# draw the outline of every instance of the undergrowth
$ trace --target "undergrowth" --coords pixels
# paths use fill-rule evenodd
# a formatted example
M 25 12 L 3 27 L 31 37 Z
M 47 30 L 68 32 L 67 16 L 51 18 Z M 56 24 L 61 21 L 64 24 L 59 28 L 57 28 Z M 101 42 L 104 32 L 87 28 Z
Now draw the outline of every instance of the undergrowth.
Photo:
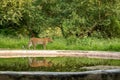
M 118 38 L 108 39 L 100 38 L 102 39 L 94 38 L 83 38 L 77 39 L 79 38 L 73 39 L 69 38 L 71 39 L 57 38 L 55 38 L 52 43 L 48 43 L 47 48 L 47 50 L 92 50 L 107 51 L 120 51 L 120 39 Z M 21 38 L 9 37 L 1 36 L 0 34 L 0 49 L 27 49 L 27 45 L 28 45 L 29 38 L 24 38 L 26 37 Z M 43 49 L 43 46 L 42 45 L 38 45 L 36 49 L 41 50 Z M 30 48 L 33 49 L 33 47 Z

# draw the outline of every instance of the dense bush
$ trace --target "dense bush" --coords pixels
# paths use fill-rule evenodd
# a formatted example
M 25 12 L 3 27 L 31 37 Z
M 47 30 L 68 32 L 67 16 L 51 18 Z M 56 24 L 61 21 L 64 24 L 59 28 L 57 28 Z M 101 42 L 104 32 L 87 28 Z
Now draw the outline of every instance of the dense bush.
M 93 36 L 94 38 L 94 35 L 98 37 L 120 37 L 120 17 L 119 19 L 120 11 L 120 0 L 110 0 L 112 1 L 106 0 L 61 0 L 1 0 L 0 3 L 0 33 L 9 35 L 25 36 L 23 35 L 35 36 L 39 36 L 39 34 L 42 34 L 45 30 L 49 30 L 49 28 L 56 32 L 54 29 L 55 27 L 59 27 L 61 30 L 62 35 L 66 38 L 67 38 L 72 36 L 80 38 L 78 37 Z M 46 38 L 46 34 L 47 33 L 43 34 Z

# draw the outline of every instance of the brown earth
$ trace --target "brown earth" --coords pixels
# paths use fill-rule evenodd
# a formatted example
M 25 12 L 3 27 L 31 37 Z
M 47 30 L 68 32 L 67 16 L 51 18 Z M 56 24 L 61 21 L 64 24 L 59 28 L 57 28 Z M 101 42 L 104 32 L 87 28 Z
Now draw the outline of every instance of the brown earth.
M 21 57 L 84 57 L 93 58 L 97 58 L 112 59 L 120 59 L 120 52 L 116 52 L 102 51 L 87 51 L 73 50 L 0 50 L 0 58 L 6 58 Z
M 82 69 L 95 70 L 102 70 L 115 69 L 120 69 L 120 66 L 109 66 L 101 65 L 97 65 L 99 66 L 94 66 L 86 67 L 82 67 Z

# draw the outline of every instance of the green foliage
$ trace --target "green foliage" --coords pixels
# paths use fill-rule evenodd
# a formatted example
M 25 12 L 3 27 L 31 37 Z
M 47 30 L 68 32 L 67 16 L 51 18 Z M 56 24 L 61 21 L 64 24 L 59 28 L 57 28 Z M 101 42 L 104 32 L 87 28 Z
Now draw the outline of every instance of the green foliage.
M 33 13 L 34 7 L 32 4 L 33 3 L 32 0 L 4 0 L 0 1 L 1 6 L 0 4 L 0 33 L 8 35 L 17 35 L 15 36 L 22 35 L 28 35 L 29 31 L 29 26 L 30 26 L 34 23 L 30 23 L 32 22 L 34 17 L 32 13 Z
M 101 35 L 101 36 L 106 37 L 120 37 L 119 34 L 120 30 L 119 27 L 120 21 L 119 23 L 119 18 L 118 14 L 120 14 L 119 9 L 120 11 L 119 4 L 119 0 L 113 0 L 110 2 L 107 0 L 100 0 L 102 1 L 96 0 L 77 0 L 70 0 L 72 1 L 64 0 L 60 0 L 44 1 L 40 1 L 38 0 L 40 4 L 37 5 L 40 5 L 42 8 L 42 12 L 45 13 L 41 16 L 45 15 L 47 20 L 46 24 L 51 25 L 54 27 L 56 27 L 56 26 L 61 28 L 62 33 L 65 38 L 73 36 L 77 37 L 84 36 L 91 36 L 91 34 L 95 31 L 102 34 Z M 97 23 L 96 24 L 96 25 L 93 24 Z M 117 24 L 116 22 L 117 20 Z M 114 19 L 116 20 L 113 20 Z
M 100 33 L 102 35 L 99 35 L 106 38 L 116 37 L 120 37 L 119 32 L 120 34 L 120 17 L 119 19 L 120 11 L 120 0 L 109 0 L 111 1 L 105 0 L 60 0 L 1 0 L 0 5 L 0 33 L 5 34 L 17 35 L 24 35 L 37 36 L 50 28 L 52 28 L 54 32 L 54 28 L 58 26 L 61 30 L 62 34 L 65 38 L 72 37 L 70 36 L 79 37 L 90 36 L 94 37 L 93 33 L 97 35 L 98 38 L 100 36 L 96 34 Z M 46 34 L 47 33 L 43 34 L 46 35 Z

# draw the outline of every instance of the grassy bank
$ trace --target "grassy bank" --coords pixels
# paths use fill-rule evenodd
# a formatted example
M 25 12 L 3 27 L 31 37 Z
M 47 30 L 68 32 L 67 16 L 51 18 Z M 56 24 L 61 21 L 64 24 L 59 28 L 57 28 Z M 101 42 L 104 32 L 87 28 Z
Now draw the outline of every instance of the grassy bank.
M 83 67 L 90 66 L 105 65 L 120 66 L 120 60 L 104 59 L 98 59 L 82 58 L 74 57 L 76 58 L 64 57 L 59 57 L 55 58 L 47 58 L 48 61 L 51 61 L 55 64 L 51 67 L 45 67 L 31 68 L 28 63 L 28 58 L 14 58 L 8 59 L 4 58 L 0 58 L 0 70 L 2 71 L 6 70 L 4 71 L 85 71 L 86 69 L 81 68 Z M 92 50 L 109 51 L 120 51 L 120 39 L 116 38 L 112 39 L 106 39 L 88 38 L 76 39 L 72 38 L 65 40 L 67 39 L 61 38 L 55 38 L 53 42 L 54 43 L 48 43 L 47 48 L 47 49 L 52 50 Z M 2 36 L 0 34 L 0 49 L 27 49 L 27 45 L 29 40 L 29 38 L 24 38 L 26 37 L 21 38 L 17 38 L 13 37 L 14 38 Z M 38 45 L 37 48 L 38 50 L 42 50 L 43 49 L 42 46 Z M 37 58 L 38 60 L 43 58 Z
M 54 72 L 60 71 L 64 72 L 65 71 L 85 71 L 88 69 L 84 69 L 81 67 L 92 66 L 103 65 L 116 66 L 120 66 L 120 60 L 105 59 L 101 59 L 87 58 L 71 57 L 72 58 L 66 57 L 58 57 L 54 58 L 45 58 L 49 61 L 51 61 L 55 64 L 51 67 L 43 67 L 33 68 L 29 66 L 28 62 L 28 58 L 12 58 L 8 59 L 4 58 L 0 58 L 0 71 L 56 71 Z M 37 58 L 37 60 L 40 60 L 44 58 L 42 58 Z
M 47 49 L 54 50 L 94 50 L 109 51 L 120 51 L 120 39 L 118 38 L 109 39 L 105 39 L 89 38 L 76 39 L 72 38 L 74 39 L 71 38 L 66 40 L 67 39 L 61 38 L 55 38 L 53 42 L 54 43 L 50 43 L 47 45 Z M 23 49 L 27 49 L 27 45 L 29 40 L 29 38 L 14 38 L 2 36 L 0 36 L 0 49 Z M 39 45 L 38 44 L 37 49 L 43 49 L 41 45 Z M 25 45 L 25 48 L 24 47 Z

